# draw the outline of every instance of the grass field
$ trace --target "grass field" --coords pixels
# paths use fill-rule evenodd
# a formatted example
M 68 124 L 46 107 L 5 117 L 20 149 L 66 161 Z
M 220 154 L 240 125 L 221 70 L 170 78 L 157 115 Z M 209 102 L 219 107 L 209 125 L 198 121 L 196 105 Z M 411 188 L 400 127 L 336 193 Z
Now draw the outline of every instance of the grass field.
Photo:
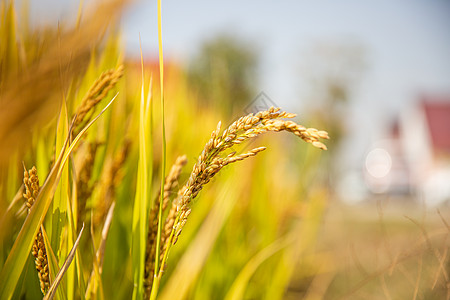
M 2 1 L 0 8 L 0 299 L 176 299 L 450 299 L 448 250 L 449 246 L 448 208 L 424 212 L 423 207 L 387 199 L 374 199 L 361 206 L 344 206 L 335 200 L 327 176 L 331 149 L 325 152 L 329 128 L 310 128 L 321 125 L 311 118 L 304 120 L 288 112 L 268 107 L 254 114 L 227 115 L 229 102 L 208 106 L 202 104 L 183 67 L 164 61 L 162 54 L 155 61 L 145 57 L 138 63 L 124 56 L 117 24 L 126 2 L 108 1 L 90 10 L 81 6 L 76 23 L 48 29 L 30 29 L 25 10 L 18 10 L 11 1 Z M 160 28 L 154 39 L 164 40 Z

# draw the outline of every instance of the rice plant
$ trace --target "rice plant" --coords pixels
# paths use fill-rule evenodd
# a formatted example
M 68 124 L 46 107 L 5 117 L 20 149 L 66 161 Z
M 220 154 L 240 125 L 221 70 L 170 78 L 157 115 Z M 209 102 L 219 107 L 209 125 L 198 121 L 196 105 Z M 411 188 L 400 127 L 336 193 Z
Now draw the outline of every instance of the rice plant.
M 173 148 L 174 126 L 184 131 L 182 124 L 195 118 L 195 112 L 181 114 L 182 106 L 188 105 L 189 89 L 184 78 L 176 75 L 176 69 L 168 71 L 168 80 L 164 76 L 161 28 L 159 28 L 160 54 L 160 70 L 151 76 L 160 79 L 156 88 L 141 55 L 140 67 L 123 61 L 120 48 L 120 38 L 112 22 L 120 13 L 124 3 L 120 1 L 109 2 L 98 7 L 85 16 L 80 13 L 74 28 L 64 23 L 59 31 L 47 31 L 43 52 L 37 52 L 39 33 L 30 34 L 30 28 L 19 26 L 14 1 L 1 3 L 1 77 L 1 140 L 2 144 L 1 167 L 1 227 L 10 229 L 1 233 L 0 299 L 19 298 L 102 299 L 111 297 L 145 299 L 155 299 L 173 271 L 168 271 L 177 265 L 177 254 L 170 255 L 184 227 L 189 228 L 188 217 L 193 209 L 205 213 L 208 203 L 203 207 L 193 201 L 218 173 L 232 164 L 256 155 L 266 148 L 261 146 L 239 154 L 235 147 L 266 132 L 291 132 L 317 148 L 327 149 L 319 140 L 328 138 L 327 133 L 286 120 L 296 115 L 273 108 L 239 118 L 221 133 L 221 122 L 212 133 L 186 181 L 183 169 L 190 157 L 200 150 L 201 134 L 208 132 L 207 126 L 189 143 L 184 146 L 182 137 Z M 165 163 L 174 157 L 175 152 L 180 155 L 166 175 Z M 225 218 L 212 220 L 215 227 L 223 229 Z M 86 43 L 83 34 L 93 37 L 94 47 Z M 219 181 L 232 181 L 234 176 L 228 175 Z M 31 74 L 25 80 L 18 74 Z M 278 251 L 290 244 L 284 241 Z M 161 24 L 161 10 L 159 2 L 159 24 Z M 174 86 L 180 94 L 174 97 Z M 122 282 L 115 287 L 109 282 Z M 56 54 L 56 63 L 49 58 Z M 12 94 L 16 100 L 10 106 Z M 210 110 L 211 121 L 216 117 Z M 213 238 L 204 245 L 215 243 Z M 192 228 L 198 227 L 198 218 Z M 166 101 L 170 109 L 164 108 Z M 228 199 L 222 195 L 218 199 Z

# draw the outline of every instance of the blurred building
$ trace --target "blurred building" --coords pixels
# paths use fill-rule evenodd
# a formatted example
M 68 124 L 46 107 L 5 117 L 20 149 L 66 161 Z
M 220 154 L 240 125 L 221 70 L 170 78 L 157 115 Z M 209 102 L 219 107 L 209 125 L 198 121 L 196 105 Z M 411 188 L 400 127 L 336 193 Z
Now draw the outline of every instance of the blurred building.
M 450 201 L 450 96 L 446 97 L 424 97 L 404 111 L 394 121 L 386 134 L 386 139 L 378 141 L 372 145 L 365 158 L 363 173 L 364 180 L 369 190 L 374 193 L 382 193 L 402 195 L 412 195 L 423 201 L 430 206 L 438 205 Z

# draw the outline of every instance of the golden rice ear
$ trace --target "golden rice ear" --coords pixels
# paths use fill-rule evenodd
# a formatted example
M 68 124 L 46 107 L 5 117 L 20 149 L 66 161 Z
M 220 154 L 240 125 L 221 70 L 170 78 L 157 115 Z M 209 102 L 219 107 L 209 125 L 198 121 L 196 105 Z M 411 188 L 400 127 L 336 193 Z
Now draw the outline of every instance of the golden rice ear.
M 37 270 L 40 283 L 40 288 L 44 296 L 46 294 L 49 288 L 50 282 L 49 268 L 48 261 L 47 253 L 46 251 L 42 233 L 42 230 L 40 229 L 35 239 L 32 249 L 32 253 L 35 258 L 35 265 Z
M 45 295 L 49 287 L 50 283 L 49 268 L 47 254 L 45 246 L 41 229 L 40 228 L 34 240 L 31 251 L 32 254 L 35 258 L 35 266 L 38 274 L 40 285 L 41 292 Z M 34 166 L 29 170 L 27 171 L 24 164 L 24 177 L 23 181 L 25 189 L 25 193 L 23 195 L 26 201 L 26 206 L 29 213 L 39 193 L 39 180 L 36 167 Z
M 89 90 L 76 111 L 74 118 L 74 134 L 76 135 L 83 126 L 83 125 L 90 121 L 91 116 L 94 111 L 96 106 L 101 100 L 105 98 L 110 90 L 113 89 L 119 80 L 123 76 L 124 70 L 123 64 L 116 69 L 112 69 L 104 72 L 100 76 L 94 83 Z
M 165 222 L 164 228 L 165 236 L 168 237 L 163 244 L 161 265 L 164 266 L 167 255 L 172 245 L 176 243 L 179 237 L 191 211 L 190 205 L 192 201 L 209 181 L 225 166 L 232 163 L 243 160 L 265 150 L 265 147 L 261 147 L 255 148 L 248 152 L 235 156 L 235 152 L 226 154 L 227 150 L 235 145 L 240 144 L 263 133 L 271 131 L 275 132 L 284 131 L 291 132 L 304 140 L 305 142 L 310 143 L 315 147 L 326 150 L 326 146 L 318 140 L 329 137 L 325 131 L 319 131 L 313 128 L 307 128 L 292 121 L 283 120 L 282 118 L 291 118 L 296 115 L 284 112 L 277 108 L 272 107 L 265 111 L 261 111 L 254 115 L 250 114 L 240 118 L 234 122 L 220 134 L 221 122 L 212 133 L 210 139 L 206 144 L 195 165 L 186 184 L 178 190 L 178 196 L 173 203 Z

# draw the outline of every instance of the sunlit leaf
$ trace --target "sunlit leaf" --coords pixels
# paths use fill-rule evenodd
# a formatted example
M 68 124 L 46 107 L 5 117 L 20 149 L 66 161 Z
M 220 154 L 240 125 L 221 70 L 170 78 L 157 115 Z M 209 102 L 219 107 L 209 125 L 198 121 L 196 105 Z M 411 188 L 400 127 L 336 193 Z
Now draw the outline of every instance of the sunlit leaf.
M 68 269 L 72 261 L 75 256 L 76 248 L 77 248 L 82 234 L 84 229 L 84 223 L 77 238 L 75 242 L 64 263 L 59 271 L 56 275 L 55 279 L 52 284 L 49 290 L 43 299 L 45 300 L 49 299 L 53 299 L 54 296 L 57 288 L 61 281 L 65 273 Z
M 137 180 L 136 192 L 133 210 L 132 237 L 132 249 L 133 277 L 135 284 L 133 291 L 133 299 L 142 299 L 143 295 L 143 287 L 147 233 L 148 222 L 147 221 L 150 190 L 150 184 L 152 175 L 150 162 L 151 160 L 150 153 L 151 138 L 150 129 L 148 125 L 150 116 L 147 109 L 150 106 L 148 102 L 151 98 L 145 96 L 144 88 L 145 84 L 143 71 L 144 69 L 142 51 L 141 53 L 141 66 L 142 70 L 141 85 L 141 94 L 139 114 L 139 156 Z M 149 89 L 148 93 L 152 93 Z
M 51 284 L 55 281 L 56 275 L 60 270 L 57 258 L 51 246 L 51 244 L 45 229 L 43 226 L 41 226 L 42 234 L 44 242 L 47 255 L 48 266 L 49 270 L 49 274 L 50 284 Z M 64 284 L 61 288 L 57 289 L 58 298 L 62 300 L 67 299 L 66 294 L 67 296 L 67 292 Z

